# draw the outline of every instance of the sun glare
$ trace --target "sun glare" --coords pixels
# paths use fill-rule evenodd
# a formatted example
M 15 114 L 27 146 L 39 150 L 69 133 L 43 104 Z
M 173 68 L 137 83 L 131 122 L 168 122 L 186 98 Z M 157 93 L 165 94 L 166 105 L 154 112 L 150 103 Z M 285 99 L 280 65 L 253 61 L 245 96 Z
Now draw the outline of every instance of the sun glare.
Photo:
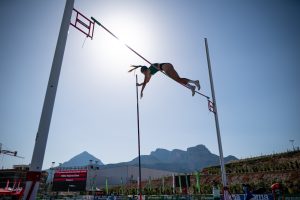
M 143 20 L 146 20 L 143 18 L 139 18 L 139 12 L 126 12 L 127 10 L 118 12 L 116 9 L 112 12 L 102 13 L 102 16 L 94 16 L 107 30 L 97 25 L 95 27 L 94 38 L 89 50 L 91 54 L 91 74 L 106 74 L 100 79 L 108 81 L 112 79 L 112 77 L 119 82 L 127 83 L 129 81 L 123 79 L 133 78 L 127 74 L 130 65 L 147 65 L 147 63 L 140 58 L 125 45 L 127 45 L 135 51 L 149 59 L 149 49 L 151 49 L 151 44 L 149 38 L 151 38 L 149 28 Z M 114 34 L 118 39 L 113 36 Z
M 110 19 L 108 22 L 107 28 L 114 34 L 120 39 L 118 40 L 111 36 L 112 39 L 108 42 L 110 42 L 110 48 L 109 48 L 107 53 L 114 54 L 112 55 L 117 55 L 118 59 L 121 60 L 126 61 L 130 59 L 133 54 L 130 51 L 126 46 L 127 45 L 133 49 L 138 52 L 143 50 L 144 47 L 148 45 L 147 42 L 147 33 L 145 28 L 140 25 L 144 23 L 141 23 L 138 19 L 134 18 L 124 17 L 117 16 L 113 16 L 116 18 L 114 19 Z

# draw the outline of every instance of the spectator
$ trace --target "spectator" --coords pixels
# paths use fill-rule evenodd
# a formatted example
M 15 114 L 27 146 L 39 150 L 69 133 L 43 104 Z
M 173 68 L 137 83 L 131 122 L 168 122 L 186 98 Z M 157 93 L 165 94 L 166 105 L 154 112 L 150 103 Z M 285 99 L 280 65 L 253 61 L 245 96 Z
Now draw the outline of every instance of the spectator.
M 214 181 L 213 180 L 213 185 L 212 189 L 213 197 L 214 200 L 220 200 L 220 190 L 216 182 Z
M 242 184 L 242 188 L 245 195 L 245 200 L 254 200 L 254 197 L 250 190 L 250 185 L 248 184 Z

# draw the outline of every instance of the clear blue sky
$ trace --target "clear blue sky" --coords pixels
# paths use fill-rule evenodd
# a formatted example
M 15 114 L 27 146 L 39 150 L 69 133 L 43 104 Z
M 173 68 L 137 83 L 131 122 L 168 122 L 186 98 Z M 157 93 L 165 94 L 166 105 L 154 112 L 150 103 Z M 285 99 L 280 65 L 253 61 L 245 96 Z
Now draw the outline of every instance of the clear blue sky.
M 291 148 L 290 139 L 295 140 L 294 145 L 299 147 L 300 137 L 300 92 L 299 88 L 300 84 L 300 1 L 268 0 L 240 1 L 192 0 L 187 1 L 173 0 L 153 0 L 149 1 L 127 0 L 75 0 L 75 8 L 89 17 L 93 16 L 132 47 L 152 62 L 171 62 L 181 76 L 200 80 L 203 92 L 210 95 L 210 89 L 203 37 L 208 37 L 217 100 L 224 155 L 232 155 L 242 158 L 284 151 Z M 126 73 L 130 64 L 147 65 L 144 61 L 120 44 L 110 35 L 101 28 L 96 26 L 93 40 L 88 39 L 82 48 L 85 36 L 70 26 L 46 151 L 43 168 L 49 167 L 52 161 L 63 162 L 83 151 L 87 151 L 102 160 L 105 164 L 131 160 L 137 156 L 137 140 L 135 75 Z M 56 44 L 65 2 L 60 0 L 42 1 L 1 0 L 0 5 L 0 53 L 1 57 L 0 74 L 0 141 L 5 149 L 16 150 L 26 159 L 21 159 L 0 155 L 1 167 L 9 167 L 13 164 L 26 164 L 30 163 Z M 189 91 L 167 78 L 162 74 L 156 74 L 145 89 L 144 98 L 140 101 L 141 153 L 148 154 L 157 148 L 182 149 L 204 143 L 213 153 L 218 154 L 218 148 L 213 114 L 208 111 L 206 100 L 199 96 L 192 97 Z M 139 74 L 140 82 L 143 77 Z

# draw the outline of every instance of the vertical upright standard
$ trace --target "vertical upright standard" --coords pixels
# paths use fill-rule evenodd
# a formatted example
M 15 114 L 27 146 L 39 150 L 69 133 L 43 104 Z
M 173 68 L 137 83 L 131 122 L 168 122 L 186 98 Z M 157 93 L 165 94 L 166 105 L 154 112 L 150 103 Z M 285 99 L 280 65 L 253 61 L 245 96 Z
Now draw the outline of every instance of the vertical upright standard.
M 46 146 L 52 115 L 55 99 L 63 58 L 66 43 L 67 39 L 68 30 L 71 19 L 72 11 L 74 3 L 74 0 L 67 0 L 65 6 L 63 17 L 58 38 L 54 56 L 51 70 L 44 102 L 41 116 L 38 129 L 35 140 L 35 144 L 31 162 L 29 172 L 27 173 L 26 184 L 23 200 L 31 200 L 36 199 L 36 196 L 39 184 L 41 173 L 45 152 Z
M 138 183 L 139 189 L 139 193 L 140 199 L 138 200 L 142 200 L 142 190 L 141 183 L 142 185 L 141 180 L 141 166 L 140 149 L 140 134 L 139 117 L 139 107 L 138 90 L 138 79 L 136 74 L 136 90 L 137 106 L 137 119 L 138 135 L 138 149 L 139 165 L 139 179 Z
M 213 104 L 213 111 L 215 118 L 216 129 L 217 135 L 219 152 L 220 158 L 220 162 L 222 178 L 222 182 L 224 190 L 224 198 L 225 200 L 229 198 L 227 189 L 226 191 L 227 185 L 227 181 L 225 167 L 223 154 L 221 138 L 220 131 L 218 116 L 216 100 L 215 95 L 213 80 L 211 66 L 210 58 L 209 53 L 207 38 L 205 38 L 205 44 L 206 52 L 208 67 L 210 82 L 212 96 Z

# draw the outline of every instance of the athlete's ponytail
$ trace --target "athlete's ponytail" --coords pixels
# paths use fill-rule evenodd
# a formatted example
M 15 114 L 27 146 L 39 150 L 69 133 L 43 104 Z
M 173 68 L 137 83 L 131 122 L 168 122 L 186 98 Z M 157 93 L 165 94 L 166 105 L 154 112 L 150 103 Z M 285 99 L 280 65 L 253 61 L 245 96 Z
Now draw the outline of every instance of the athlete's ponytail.
M 141 72 L 146 71 L 144 70 L 149 69 L 145 66 L 139 65 L 131 65 L 130 67 L 134 68 L 132 69 L 131 69 L 127 72 L 131 72 L 139 68 L 141 68 Z
M 127 72 L 131 72 L 135 70 L 140 67 L 142 66 L 138 66 L 132 65 L 130 67 L 134 68 L 132 69 L 131 69 Z

